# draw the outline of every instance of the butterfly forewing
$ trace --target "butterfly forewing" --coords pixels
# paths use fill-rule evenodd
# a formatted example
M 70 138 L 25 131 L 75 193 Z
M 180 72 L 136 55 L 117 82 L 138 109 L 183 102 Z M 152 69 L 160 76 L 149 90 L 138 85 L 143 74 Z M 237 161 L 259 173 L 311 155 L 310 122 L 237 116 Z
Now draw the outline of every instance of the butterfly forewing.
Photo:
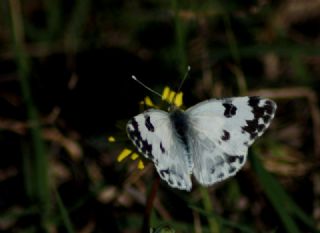
M 189 166 L 186 159 L 187 157 L 185 146 L 172 128 L 172 123 L 168 113 L 160 110 L 150 109 L 136 116 L 129 121 L 127 125 L 127 132 L 129 137 L 137 148 L 146 158 L 151 159 L 154 163 L 158 173 L 163 180 L 164 180 L 172 187 L 185 190 L 190 190 L 192 185 L 191 182 L 190 175 L 187 171 Z
M 257 97 L 234 97 L 236 98 L 214 99 L 202 102 L 190 108 L 186 111 L 191 129 L 188 136 L 190 144 L 190 152 L 193 157 L 194 165 L 193 173 L 197 180 L 202 184 L 208 186 L 234 175 L 244 164 L 246 160 L 248 148 L 254 141 L 257 137 L 261 136 L 269 125 L 274 116 L 276 105 L 273 101 Z

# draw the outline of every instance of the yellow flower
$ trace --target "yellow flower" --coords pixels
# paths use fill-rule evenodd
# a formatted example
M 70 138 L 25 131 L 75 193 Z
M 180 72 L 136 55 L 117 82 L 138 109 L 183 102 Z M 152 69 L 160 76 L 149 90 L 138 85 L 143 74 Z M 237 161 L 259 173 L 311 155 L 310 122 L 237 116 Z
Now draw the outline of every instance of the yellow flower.
M 183 104 L 183 94 L 182 92 L 176 93 L 176 92 L 171 90 L 170 88 L 166 86 L 163 91 L 162 96 L 162 100 L 167 101 L 165 102 L 171 103 L 178 107 L 181 107 Z
M 166 86 L 163 91 L 162 96 L 162 100 L 174 105 L 180 108 L 183 104 L 183 93 L 181 92 L 176 93 L 176 92 L 171 90 L 170 88 Z M 126 158 L 130 156 L 131 160 L 138 160 L 137 168 L 140 170 L 143 170 L 145 166 L 144 165 L 143 160 L 140 159 L 139 158 L 139 155 L 131 150 L 127 148 L 124 148 L 120 153 L 117 158 L 117 162 L 121 162 Z M 159 108 L 158 106 L 154 104 L 149 96 L 146 96 L 142 102 L 144 104 L 149 107 L 155 108 Z M 110 136 L 108 139 L 109 142 L 114 142 L 116 141 L 114 137 Z
M 153 103 L 150 97 L 148 96 L 146 96 L 143 102 L 144 104 L 150 107 L 156 107 Z
M 117 158 L 117 161 L 120 162 L 121 162 L 130 155 L 131 155 L 131 159 L 134 160 L 135 160 L 139 158 L 139 155 L 131 150 L 127 148 L 124 148 L 120 153 Z M 137 168 L 141 170 L 144 169 L 144 165 L 142 160 L 140 159 L 139 159 Z
M 109 136 L 108 139 L 109 142 L 115 142 L 116 141 L 114 137 L 113 136 Z

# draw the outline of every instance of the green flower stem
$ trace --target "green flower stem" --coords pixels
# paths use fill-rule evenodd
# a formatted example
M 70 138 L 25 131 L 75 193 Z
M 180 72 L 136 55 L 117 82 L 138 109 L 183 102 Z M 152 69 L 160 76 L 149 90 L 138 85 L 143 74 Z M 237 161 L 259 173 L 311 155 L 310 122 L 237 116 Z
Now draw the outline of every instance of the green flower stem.
M 199 188 L 203 203 L 205 211 L 208 213 L 213 213 L 212 203 L 210 197 L 209 193 L 207 188 L 201 187 Z M 207 216 L 207 219 L 209 224 L 209 228 L 211 233 L 219 233 L 220 231 L 219 222 L 218 224 L 217 218 L 216 218 L 212 216 Z
M 21 93 L 26 106 L 28 122 L 29 123 L 32 146 L 31 153 L 25 154 L 24 155 L 29 157 L 29 159 L 25 158 L 22 160 L 27 163 L 26 166 L 31 166 L 28 170 L 33 174 L 30 174 L 34 179 L 24 179 L 33 183 L 24 185 L 29 188 L 30 199 L 38 203 L 39 211 L 39 215 L 41 218 L 41 224 L 43 228 L 47 229 L 48 219 L 49 221 L 50 203 L 48 175 L 48 162 L 45 151 L 44 143 L 42 137 L 40 124 L 39 122 L 37 110 L 32 99 L 31 90 L 28 80 L 31 75 L 30 66 L 30 60 L 24 48 L 24 37 L 23 22 L 21 10 L 21 6 L 19 0 L 10 0 L 9 3 L 11 19 L 11 24 L 13 40 L 13 47 L 20 80 Z

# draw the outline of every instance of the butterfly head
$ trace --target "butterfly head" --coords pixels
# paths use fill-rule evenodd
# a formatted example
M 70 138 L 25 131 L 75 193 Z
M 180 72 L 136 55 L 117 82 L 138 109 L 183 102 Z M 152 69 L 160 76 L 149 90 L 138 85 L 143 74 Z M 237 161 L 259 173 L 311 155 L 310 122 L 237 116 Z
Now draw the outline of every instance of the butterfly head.
M 172 103 L 171 102 L 168 108 L 168 112 L 173 113 L 171 112 L 181 111 L 181 109 L 179 107 Z
M 180 110 L 182 105 L 183 105 L 183 94 L 182 92 L 178 92 L 170 90 L 170 88 L 166 87 L 163 92 L 162 98 L 168 105 L 169 106 L 167 110 L 168 112 L 172 112 L 176 110 Z

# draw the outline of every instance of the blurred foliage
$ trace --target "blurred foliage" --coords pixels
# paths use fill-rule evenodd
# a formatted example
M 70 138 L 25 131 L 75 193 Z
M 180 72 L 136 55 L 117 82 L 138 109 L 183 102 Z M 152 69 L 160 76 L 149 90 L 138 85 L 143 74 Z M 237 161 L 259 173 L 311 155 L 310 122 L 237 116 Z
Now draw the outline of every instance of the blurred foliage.
M 214 1 L 98 0 L 94 1 L 56 0 L 3 0 L 0 4 L 0 138 L 1 157 L 0 170 L 0 231 L 15 232 L 142 232 L 190 232 L 289 232 L 320 232 L 320 116 L 318 103 L 320 87 L 320 0 L 272 1 L 268 0 L 246 1 Z M 242 95 L 258 95 L 270 97 L 278 103 L 277 114 L 269 130 L 254 144 L 245 167 L 233 178 L 208 188 L 203 188 L 196 185 L 190 193 L 171 189 L 159 180 L 152 164 L 147 162 L 144 171 L 136 170 L 137 161 L 117 163 L 116 158 L 122 149 L 131 145 L 125 134 L 125 122 L 139 112 L 139 103 L 148 93 L 130 79 L 132 74 L 159 92 L 166 86 L 177 88 L 189 64 L 192 68 L 190 77 L 183 86 L 184 103 L 187 107 L 207 98 Z M 153 97 L 154 104 L 160 104 L 161 99 Z M 111 136 L 115 138 L 114 142 L 106 140 Z

